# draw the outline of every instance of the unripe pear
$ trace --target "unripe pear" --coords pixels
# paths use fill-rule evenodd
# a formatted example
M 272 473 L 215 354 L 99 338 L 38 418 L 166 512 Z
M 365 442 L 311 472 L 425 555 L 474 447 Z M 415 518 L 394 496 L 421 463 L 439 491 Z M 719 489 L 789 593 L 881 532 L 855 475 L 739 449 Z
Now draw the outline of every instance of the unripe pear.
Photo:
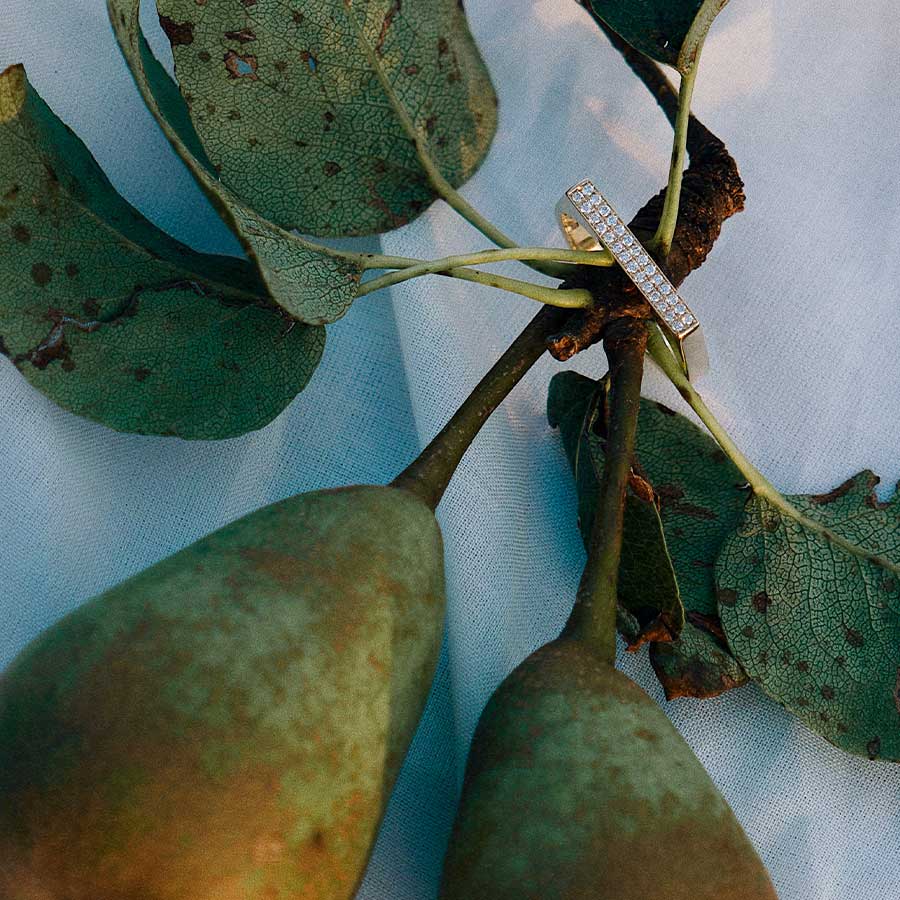
M 7 900 L 334 900 L 352 897 L 361 879 L 385 805 L 424 705 L 439 651 L 444 614 L 442 541 L 432 508 L 412 494 L 393 487 L 356 487 L 296 496 L 243 517 L 81 607 L 37 638 L 0 678 L 0 897 Z
M 662 710 L 632 681 L 576 640 L 558 639 L 534 653 L 507 678 L 488 703 L 477 728 L 467 768 L 461 804 L 445 862 L 441 897 L 445 900 L 778 900 L 764 867 L 721 794 Z

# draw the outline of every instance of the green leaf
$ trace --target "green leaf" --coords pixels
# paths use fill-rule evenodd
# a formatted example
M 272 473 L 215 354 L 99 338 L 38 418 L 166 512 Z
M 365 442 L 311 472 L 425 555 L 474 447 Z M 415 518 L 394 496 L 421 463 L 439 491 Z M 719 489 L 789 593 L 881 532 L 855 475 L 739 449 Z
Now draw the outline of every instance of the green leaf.
M 436 198 L 409 134 L 409 125 L 424 138 L 438 169 L 454 187 L 469 179 L 487 153 L 496 127 L 496 97 L 458 0 L 369 0 L 350 4 L 350 0 L 205 0 L 157 0 L 160 20 L 172 46 L 177 77 L 202 143 L 225 185 L 263 216 L 282 225 L 313 234 L 334 236 L 372 233 L 400 226 L 419 215 Z
M 684 624 L 684 613 L 658 510 L 655 504 L 630 490 L 627 495 L 623 533 L 623 548 L 618 577 L 619 629 L 634 650 L 651 635 L 677 636 Z M 578 496 L 578 522 L 585 544 L 589 538 L 605 456 L 602 428 L 606 380 L 597 382 L 573 372 L 562 372 L 551 380 L 548 404 L 548 418 L 551 425 L 560 429 L 564 447 L 575 477 Z
M 671 642 L 651 642 L 651 661 L 669 699 L 680 696 L 710 697 L 746 682 L 746 677 L 728 650 L 717 619 L 713 568 L 721 546 L 740 521 L 747 494 L 740 486 L 743 479 L 736 468 L 706 433 L 683 417 L 653 401 L 641 399 L 636 446 L 637 472 L 651 485 L 658 500 L 663 535 L 659 536 L 647 522 L 628 525 L 635 507 L 627 505 L 622 568 L 635 571 L 635 597 L 641 590 L 659 597 L 661 555 L 664 550 L 678 583 L 675 589 L 687 614 L 680 636 Z M 551 383 L 550 422 L 559 421 L 570 462 L 576 459 L 575 435 L 579 434 L 591 398 L 598 383 L 572 372 L 558 374 Z M 579 477 L 579 506 L 585 522 L 598 486 L 595 475 Z M 602 444 L 594 435 L 591 439 L 594 465 L 603 466 Z M 662 593 L 671 608 L 672 587 Z M 592 469 L 579 463 L 577 471 L 590 473 Z M 666 606 L 656 598 L 656 606 Z
M 757 495 L 750 500 L 740 526 L 724 546 L 716 567 L 720 616 L 731 648 L 749 675 L 772 697 L 800 718 L 809 727 L 849 753 L 900 761 L 900 495 L 881 505 L 872 492 L 878 477 L 866 470 L 826 495 L 788 497 L 805 521 L 780 511 Z
M 685 75 L 696 63 L 702 45 L 714 19 L 729 0 L 582 0 L 594 16 L 604 22 L 635 48 L 654 59 L 671 65 Z
M 286 319 L 268 300 L 254 268 L 242 260 L 196 253 L 155 228 L 117 194 L 82 143 L 55 116 L 28 83 L 23 67 L 13 66 L 0 75 L 0 230 L 7 250 L 0 265 L 0 351 L 9 356 L 28 381 L 64 408 L 119 430 L 195 438 L 223 438 L 266 425 L 303 388 L 319 362 L 324 344 L 324 329 L 298 325 L 286 332 Z
M 328 324 L 344 315 L 355 297 L 364 266 L 360 258 L 324 247 L 281 229 L 243 202 L 218 179 L 215 168 L 205 154 L 177 88 L 150 50 L 141 32 L 139 18 L 140 0 L 108 0 L 108 10 L 118 42 L 143 98 L 168 139 L 225 221 L 238 237 L 257 269 L 273 300 L 293 318 L 311 324 Z M 271 183 L 272 192 L 279 189 Z

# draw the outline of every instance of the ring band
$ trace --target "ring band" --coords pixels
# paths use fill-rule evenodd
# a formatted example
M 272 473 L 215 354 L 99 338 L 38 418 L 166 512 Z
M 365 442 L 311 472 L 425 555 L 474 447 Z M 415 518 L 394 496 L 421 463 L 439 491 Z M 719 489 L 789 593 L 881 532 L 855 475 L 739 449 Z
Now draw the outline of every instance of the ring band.
M 699 377 L 708 369 L 708 357 L 702 331 L 697 318 L 609 202 L 588 179 L 569 189 L 557 205 L 556 210 L 562 230 L 570 247 L 575 250 L 594 251 L 606 248 L 649 303 L 689 378 Z

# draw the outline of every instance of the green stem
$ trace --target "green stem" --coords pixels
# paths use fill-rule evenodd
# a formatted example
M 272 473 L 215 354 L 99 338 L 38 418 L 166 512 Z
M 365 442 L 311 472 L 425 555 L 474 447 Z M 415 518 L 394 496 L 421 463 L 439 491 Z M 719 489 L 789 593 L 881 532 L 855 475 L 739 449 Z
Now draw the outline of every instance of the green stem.
M 635 442 L 647 331 L 645 323 L 639 320 L 623 318 L 609 324 L 603 340 L 609 364 L 609 415 L 604 463 L 588 548 L 588 558 L 578 590 L 574 607 L 563 634 L 587 642 L 605 662 L 614 664 L 616 649 L 616 625 L 619 563 L 621 555 L 626 491 L 630 475 Z
M 843 538 L 819 522 L 803 514 L 778 491 L 746 457 L 706 405 L 703 399 L 686 376 L 657 325 L 653 324 L 650 328 L 648 352 L 703 423 L 716 441 L 746 479 L 754 493 L 783 514 L 797 521 L 801 526 L 854 556 L 864 559 L 900 575 L 900 566 L 878 554 L 874 554 Z
M 587 289 L 557 289 L 492 273 L 464 268 L 455 268 L 445 272 L 435 273 L 450 277 L 460 279 L 500 289 L 523 296 L 543 304 L 566 309 L 581 309 L 589 307 L 593 304 L 593 297 Z M 356 297 L 360 297 L 372 292 L 375 279 L 363 285 Z M 407 279 L 400 278 L 396 281 L 402 281 Z
M 679 92 L 678 109 L 674 126 L 673 146 L 667 188 L 661 218 L 655 235 L 652 242 L 653 248 L 658 248 L 664 257 L 669 254 L 677 223 L 683 174 L 685 166 L 687 139 L 691 108 L 691 103 L 698 67 L 697 63 L 682 77 Z
M 502 250 L 490 250 L 426 261 L 396 257 L 380 257 L 370 254 L 365 262 L 366 268 L 398 267 L 396 270 L 362 283 L 357 293 L 357 299 L 381 289 L 424 275 L 435 274 L 464 279 L 504 289 L 546 303 L 567 308 L 583 308 L 591 306 L 593 301 L 590 293 L 582 289 L 569 289 L 559 290 L 484 272 L 468 270 L 465 266 L 481 263 L 491 263 L 509 260 L 538 259 L 551 259 L 561 254 L 570 254 L 579 264 L 606 265 L 606 253 L 555 250 L 548 248 L 517 248 Z
M 440 432 L 421 453 L 417 459 L 394 480 L 393 485 L 416 494 L 433 509 L 437 507 L 461 459 L 487 419 L 546 350 L 546 341 L 565 321 L 566 313 L 551 306 L 544 306 L 478 384 Z
M 415 277 L 420 274 L 441 273 L 452 267 L 494 263 L 508 261 L 546 260 L 550 261 L 559 260 L 578 265 L 609 267 L 615 262 L 607 250 L 589 251 L 578 251 L 559 248 L 531 247 L 513 247 L 505 249 L 494 249 L 455 255 L 433 260 L 421 260 L 413 258 L 367 254 L 358 254 L 360 259 L 366 269 L 398 269 L 415 270 L 410 273 L 409 277 Z
M 436 193 L 460 215 L 498 246 L 505 248 L 515 247 L 516 243 L 463 198 L 445 178 L 432 157 L 425 137 L 419 130 L 400 99 L 383 69 L 374 50 L 365 36 L 363 29 L 354 12 L 352 0 L 344 0 L 345 9 L 356 30 L 360 45 L 364 52 L 381 85 L 387 99 L 405 132 L 413 142 L 420 163 Z M 571 273 L 570 267 L 553 262 L 528 261 L 530 267 L 552 277 L 566 279 Z

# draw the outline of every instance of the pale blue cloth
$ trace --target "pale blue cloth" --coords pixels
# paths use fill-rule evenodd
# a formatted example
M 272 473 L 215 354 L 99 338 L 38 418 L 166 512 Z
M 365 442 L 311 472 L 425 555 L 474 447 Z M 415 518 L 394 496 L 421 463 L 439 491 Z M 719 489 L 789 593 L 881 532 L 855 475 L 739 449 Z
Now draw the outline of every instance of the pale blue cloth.
M 896 5 L 888 0 L 822 4 L 807 0 L 735 1 L 716 24 L 702 63 L 695 109 L 732 149 L 747 183 L 748 210 L 728 223 L 709 263 L 685 284 L 685 295 L 704 323 L 713 368 L 701 389 L 742 447 L 784 490 L 825 491 L 867 465 L 892 484 L 900 473 L 896 423 L 900 412 L 900 254 Z M 120 435 L 62 412 L 24 383 L 9 363 L 0 363 L 0 664 L 5 664 L 36 633 L 91 596 L 240 514 L 288 494 L 329 485 L 387 481 L 412 458 L 533 312 L 531 303 L 487 289 L 433 278 L 365 299 L 330 331 L 325 359 L 309 388 L 268 428 L 237 440 L 203 444 Z M 525 654 L 556 634 L 571 604 L 583 556 L 575 524 L 572 482 L 556 435 L 546 426 L 546 384 L 555 367 L 545 359 L 491 421 L 467 456 L 440 510 L 448 550 L 449 639 L 431 701 L 397 790 L 361 895 L 366 900 L 432 899 L 470 735 L 488 693 Z M 469 16 L 500 93 L 502 126 L 489 159 L 465 194 L 522 242 L 559 243 L 551 209 L 562 191 L 581 177 L 592 176 L 628 216 L 665 181 L 671 133 L 650 99 L 573 0 L 468 0 Z M 680 701 L 664 706 L 725 793 L 770 868 L 783 900 L 891 900 L 900 896 L 900 769 L 846 756 L 810 733 L 753 687 L 704 703 Z M 101 0 L 0 0 L 0 66 L 22 61 L 45 100 L 84 138 L 121 192 L 161 226 L 200 249 L 233 251 L 237 245 L 199 194 L 143 108 L 112 38 Z M 383 237 L 384 252 L 427 258 L 488 244 L 439 203 L 414 225 Z M 661 699 L 644 653 L 621 658 L 621 667 Z M 591 352 L 573 364 L 591 375 L 603 371 L 602 353 Z M 646 390 L 682 408 L 658 376 L 650 374 Z

